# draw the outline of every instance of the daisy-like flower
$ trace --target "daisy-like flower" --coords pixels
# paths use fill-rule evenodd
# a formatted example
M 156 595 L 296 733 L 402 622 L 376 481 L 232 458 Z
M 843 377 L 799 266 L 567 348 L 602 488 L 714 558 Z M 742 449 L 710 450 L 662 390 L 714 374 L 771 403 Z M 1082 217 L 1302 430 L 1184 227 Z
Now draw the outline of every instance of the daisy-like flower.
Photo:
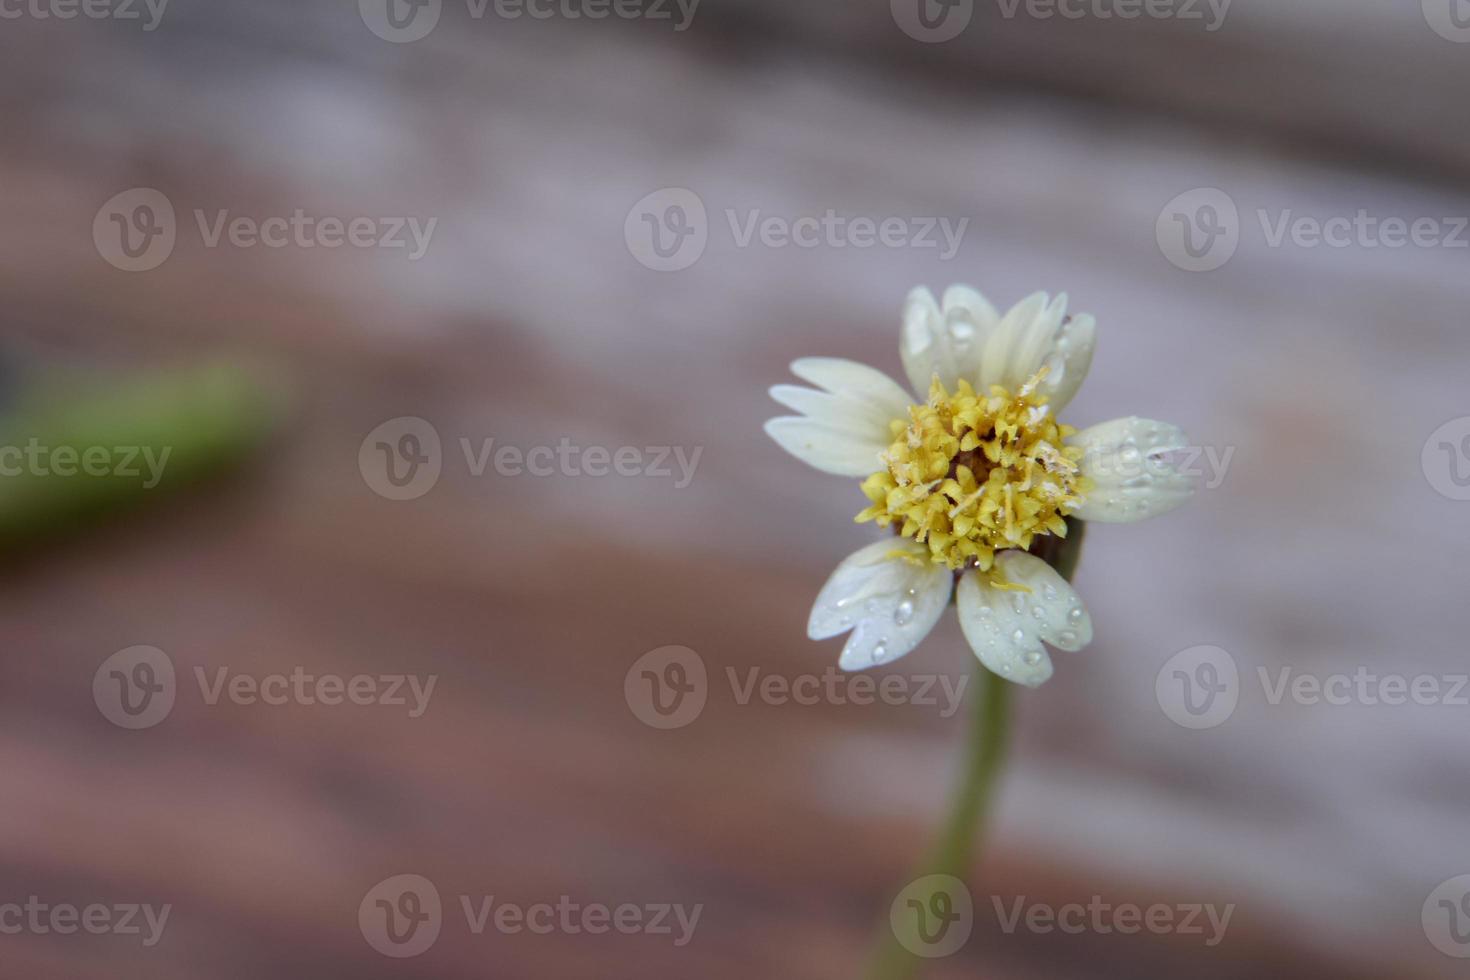
M 1077 430 L 1057 420 L 1087 375 L 1093 353 L 1096 323 L 1090 315 L 1066 315 L 1066 295 L 1032 294 L 1002 316 L 977 290 L 952 285 L 939 303 L 924 287 L 911 291 L 905 304 L 900 344 L 903 366 L 917 398 L 880 371 L 842 358 L 803 358 L 792 363 L 792 372 L 817 388 L 781 384 L 770 389 L 773 399 L 802 414 L 771 419 L 764 429 L 785 450 L 823 472 L 860 479 L 870 504 L 855 519 L 890 528 L 897 535 L 864 547 L 841 562 L 816 599 L 807 630 L 813 640 L 850 632 L 838 663 L 848 671 L 889 663 L 912 650 L 933 628 L 953 595 L 963 634 L 984 666 L 1003 677 L 1033 687 L 1049 679 L 1054 669 L 1043 644 L 1074 652 L 1092 640 L 1090 614 L 1070 584 L 1042 557 L 1068 534 L 1069 521 L 1130 522 L 1170 511 L 1191 497 L 1193 485 L 1169 457 L 1188 445 L 1179 427 L 1133 416 Z

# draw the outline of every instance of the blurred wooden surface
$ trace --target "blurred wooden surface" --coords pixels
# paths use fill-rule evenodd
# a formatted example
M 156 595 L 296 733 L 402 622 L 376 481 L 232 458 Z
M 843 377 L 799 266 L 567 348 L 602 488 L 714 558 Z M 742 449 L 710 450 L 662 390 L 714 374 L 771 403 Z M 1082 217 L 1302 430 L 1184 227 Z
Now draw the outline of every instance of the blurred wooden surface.
M 1005 304 L 1036 288 L 1066 289 L 1102 326 L 1093 376 L 1068 418 L 1084 423 L 1134 413 L 1181 422 L 1202 445 L 1236 450 L 1225 482 L 1173 517 L 1092 533 L 1079 580 L 1099 635 L 1087 653 L 1057 656 L 1056 680 L 1019 700 L 1022 728 L 975 898 L 1236 903 L 1227 941 L 1208 950 L 1191 936 L 1005 936 L 982 909 L 974 941 L 929 976 L 1455 976 L 1419 929 L 1420 904 L 1439 881 L 1470 870 L 1463 829 L 1470 774 L 1456 709 L 1310 708 L 1247 700 L 1221 729 L 1188 733 L 1154 703 L 1154 674 L 1175 650 L 1215 642 L 1253 669 L 1462 671 L 1467 508 L 1433 493 L 1419 468 L 1420 445 L 1437 424 L 1465 413 L 1465 251 L 1269 248 L 1256 231 L 1223 270 L 1194 276 L 1165 262 L 1153 235 L 1160 208 L 1182 190 L 1215 185 L 1252 213 L 1467 215 L 1463 99 L 1468 50 L 1433 35 L 1411 4 L 1399 16 L 1315 3 L 1272 14 L 1242 3 L 1209 38 L 1167 24 L 993 22 L 946 46 L 910 43 L 883 8 L 707 2 L 683 35 L 654 24 L 447 21 L 422 43 L 392 46 L 369 35 L 349 5 L 236 4 L 174 9 L 154 35 L 107 24 L 19 22 L 0 32 L 0 287 L 8 349 L 23 365 L 75 360 L 123 368 L 211 351 L 262 361 L 300 390 L 296 419 L 246 479 L 8 569 L 0 599 L 0 748 L 8 789 L 0 814 L 0 898 L 173 903 L 166 941 L 149 951 L 111 937 L 0 937 L 0 972 L 15 977 L 849 977 L 936 819 L 962 721 L 916 706 L 740 706 L 720 681 L 697 723 L 669 733 L 641 725 L 623 700 L 623 674 L 642 653 L 672 643 L 696 649 L 712 671 L 822 672 L 837 650 L 804 640 L 806 609 L 833 564 L 868 538 L 850 523 L 857 490 L 786 459 L 759 431 L 789 360 L 809 353 L 853 357 L 897 374 L 897 307 L 910 285 L 971 281 Z M 129 276 L 100 261 L 89 232 L 100 204 L 133 185 L 162 188 L 179 210 L 438 216 L 438 233 L 421 263 L 384 253 L 210 250 L 188 235 L 159 270 Z M 157 729 L 124 733 L 97 714 L 90 681 L 105 656 L 137 643 L 166 649 L 181 670 L 438 674 L 433 707 L 419 720 L 385 709 L 210 706 L 186 697 Z M 356 906 L 377 881 L 406 871 L 430 877 L 444 896 L 494 894 L 508 901 L 704 903 L 695 941 L 680 949 L 655 936 L 469 936 L 461 921 L 417 960 L 379 957 L 357 932 Z M 451 465 L 429 496 L 393 503 L 364 485 L 357 448 L 375 425 L 403 414 L 430 419 L 446 440 L 703 447 L 696 480 L 480 478 Z M 946 215 L 971 219 L 961 252 L 740 248 L 720 225 L 725 208 L 774 214 Z M 695 189 L 713 216 L 707 253 L 682 273 L 651 273 L 629 255 L 622 224 L 635 200 L 670 185 Z M 952 620 L 895 670 L 964 676 L 970 659 Z

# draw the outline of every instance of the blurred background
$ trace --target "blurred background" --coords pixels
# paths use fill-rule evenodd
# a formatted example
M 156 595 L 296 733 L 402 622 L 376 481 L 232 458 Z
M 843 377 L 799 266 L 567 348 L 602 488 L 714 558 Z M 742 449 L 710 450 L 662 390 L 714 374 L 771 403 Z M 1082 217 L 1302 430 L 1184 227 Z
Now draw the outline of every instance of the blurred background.
M 1066 417 L 1079 426 L 1131 413 L 1181 423 L 1197 443 L 1202 489 L 1189 507 L 1142 525 L 1093 527 L 1077 577 L 1098 637 L 1039 690 L 1017 693 L 1017 731 L 988 843 L 972 874 L 973 934 L 928 977 L 1458 977 L 1470 947 L 1466 658 L 1470 416 L 1465 384 L 1470 283 L 1470 4 L 1355 0 L 1007 0 L 546 2 L 0 0 L 0 539 L 6 552 L 0 601 L 0 974 L 31 979 L 141 977 L 854 977 L 941 814 L 969 712 L 948 700 L 974 663 L 952 617 L 890 674 L 902 695 L 875 699 L 832 671 L 841 644 L 804 638 L 809 605 L 837 560 L 873 538 L 857 487 L 789 459 L 760 432 L 794 357 L 860 359 L 898 377 L 898 311 L 909 287 L 971 282 L 1004 308 L 1034 290 L 1063 291 L 1100 322 L 1094 371 Z M 1005 924 L 1018 907 L 1195 908 L 1199 922 L 1120 933 L 1111 912 L 1075 931 Z M 539 903 L 578 909 L 544 932 L 515 923 Z M 649 704 L 648 676 L 683 679 L 688 700 Z M 1184 673 L 1221 695 L 1185 708 Z M 623 907 L 627 929 L 586 926 Z M 1198 910 L 1231 908 L 1221 935 Z

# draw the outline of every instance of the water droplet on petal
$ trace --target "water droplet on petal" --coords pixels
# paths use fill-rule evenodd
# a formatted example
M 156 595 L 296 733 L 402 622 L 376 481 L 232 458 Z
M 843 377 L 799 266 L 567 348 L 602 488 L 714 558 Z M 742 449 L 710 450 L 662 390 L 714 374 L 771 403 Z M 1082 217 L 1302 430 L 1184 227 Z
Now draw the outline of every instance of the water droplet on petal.
M 1084 615 L 1083 609 L 1079 606 L 1074 606 L 1069 611 L 1067 615 L 1068 622 L 1074 625 L 1080 624 Z
M 901 627 L 906 625 L 912 620 L 915 609 L 913 601 L 905 599 L 897 606 L 893 617 L 895 624 Z
M 1042 652 L 1035 650 L 1027 652 L 1023 658 L 1024 662 L 1029 666 L 1036 666 L 1042 661 Z
M 1018 644 L 1024 642 L 1026 634 L 1023 629 L 1016 629 L 1011 636 L 1012 641 Z

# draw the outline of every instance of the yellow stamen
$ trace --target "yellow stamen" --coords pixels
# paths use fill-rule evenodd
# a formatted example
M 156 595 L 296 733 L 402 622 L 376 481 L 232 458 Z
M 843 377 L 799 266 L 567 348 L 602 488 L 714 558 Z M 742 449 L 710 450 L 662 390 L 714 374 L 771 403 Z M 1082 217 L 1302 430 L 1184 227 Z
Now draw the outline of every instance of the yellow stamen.
M 1013 395 L 998 384 L 981 396 L 963 379 L 951 395 L 936 376 L 925 404 L 910 407 L 908 424 L 893 422 L 893 442 L 881 457 L 886 468 L 869 476 L 861 486 L 871 505 L 857 515 L 857 522 L 875 521 L 881 526 L 897 525 L 898 532 L 928 546 L 930 559 L 954 569 L 977 568 L 989 572 L 996 551 L 1029 547 L 1035 535 L 1066 535 L 1065 516 L 1077 507 L 1092 485 L 1078 470 L 1083 450 L 1063 444 L 1076 430 L 1056 422 L 1045 408 L 1046 397 L 1035 392 L 1047 372 L 1043 367 Z

